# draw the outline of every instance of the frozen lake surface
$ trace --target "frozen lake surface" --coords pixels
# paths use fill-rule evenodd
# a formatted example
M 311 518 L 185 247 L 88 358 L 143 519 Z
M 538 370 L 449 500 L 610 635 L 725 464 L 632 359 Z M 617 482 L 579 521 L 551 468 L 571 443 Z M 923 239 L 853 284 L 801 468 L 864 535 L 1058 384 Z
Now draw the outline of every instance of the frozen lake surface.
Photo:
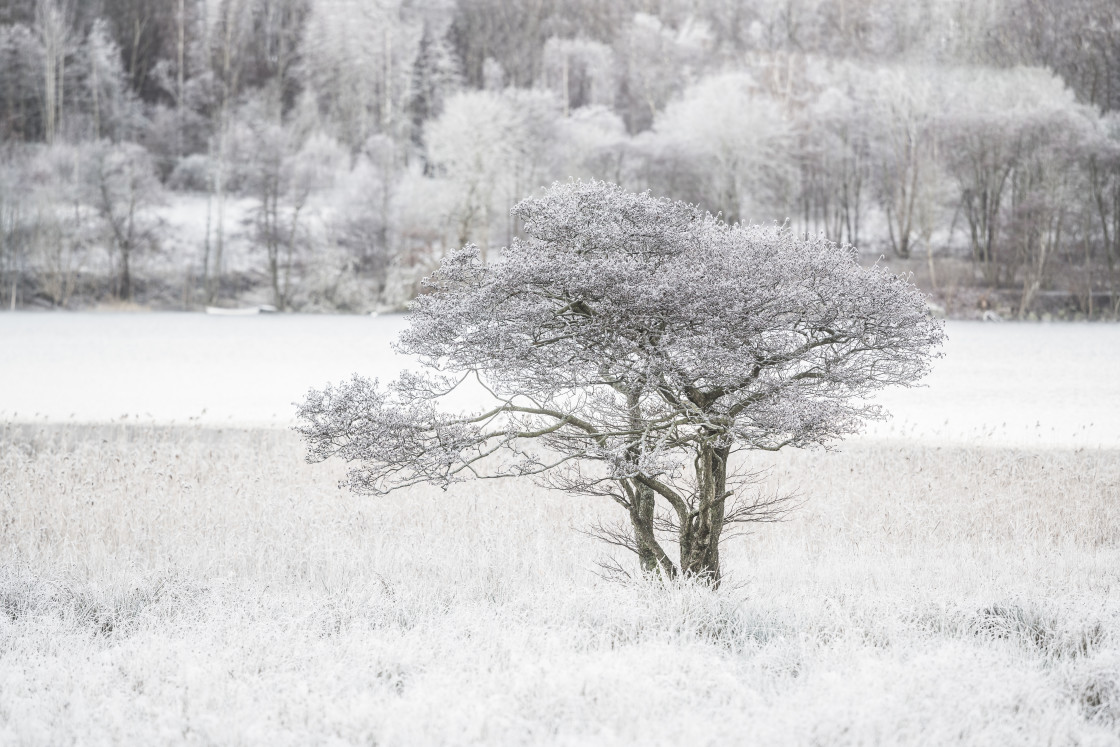
M 403 316 L 266 315 L 247 317 L 221 317 L 184 313 L 14 313 L 0 313 L 0 419 L 91 422 L 123 419 L 162 422 L 285 426 L 294 421 L 294 404 L 311 387 L 349 377 L 352 372 L 391 379 L 406 362 L 390 351 L 389 343 L 406 324 Z M 870 426 L 869 436 L 1030 445 L 1120 446 L 1120 324 L 1037 324 L 949 322 L 946 356 L 937 362 L 925 388 L 889 391 L 879 398 L 894 415 L 892 420 Z

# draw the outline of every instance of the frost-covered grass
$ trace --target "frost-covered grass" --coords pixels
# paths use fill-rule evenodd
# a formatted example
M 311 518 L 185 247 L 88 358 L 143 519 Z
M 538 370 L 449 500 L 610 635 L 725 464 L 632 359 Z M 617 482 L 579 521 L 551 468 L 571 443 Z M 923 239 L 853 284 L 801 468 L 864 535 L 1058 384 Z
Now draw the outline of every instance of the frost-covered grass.
M 1120 452 L 965 448 L 863 442 L 838 453 L 791 453 L 772 458 L 771 485 L 798 489 L 807 502 L 790 520 L 726 544 L 724 589 L 604 581 L 593 573 L 606 548 L 575 531 L 607 506 L 510 481 L 466 485 L 448 492 L 418 490 L 385 499 L 362 499 L 337 491 L 338 466 L 304 466 L 299 442 L 288 432 L 145 427 L 0 425 L 0 743 L 445 744 L 1119 744 L 1120 715 Z

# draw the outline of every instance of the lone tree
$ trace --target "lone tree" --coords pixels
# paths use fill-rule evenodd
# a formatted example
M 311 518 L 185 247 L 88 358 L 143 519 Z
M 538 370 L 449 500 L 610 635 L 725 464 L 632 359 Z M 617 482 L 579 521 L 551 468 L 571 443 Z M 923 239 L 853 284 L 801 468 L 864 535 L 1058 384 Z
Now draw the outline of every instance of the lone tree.
M 734 452 L 824 445 L 883 415 L 866 397 L 886 385 L 913 385 L 927 370 L 944 333 L 915 287 L 879 267 L 861 268 L 852 249 L 776 227 L 728 225 L 688 205 L 594 181 L 561 184 L 513 208 L 527 235 L 505 250 L 500 261 L 483 265 L 472 245 L 448 256 L 411 308 L 411 327 L 398 339 L 397 350 L 419 357 L 424 373 L 405 373 L 387 387 L 357 376 L 348 382 L 310 393 L 299 409 L 299 431 L 307 440 L 312 463 L 337 456 L 355 464 L 344 484 L 357 492 L 378 494 L 421 482 L 444 486 L 467 478 L 532 475 L 549 487 L 612 498 L 627 511 L 629 527 L 602 533 L 637 553 L 642 570 L 720 581 L 719 538 L 730 524 L 774 518 L 775 499 L 745 494 L 752 477 L 728 469 Z M 450 414 L 438 402 L 469 379 L 483 386 L 493 404 L 470 413 Z M 680 547 L 676 563 L 663 547 L 667 537 Z

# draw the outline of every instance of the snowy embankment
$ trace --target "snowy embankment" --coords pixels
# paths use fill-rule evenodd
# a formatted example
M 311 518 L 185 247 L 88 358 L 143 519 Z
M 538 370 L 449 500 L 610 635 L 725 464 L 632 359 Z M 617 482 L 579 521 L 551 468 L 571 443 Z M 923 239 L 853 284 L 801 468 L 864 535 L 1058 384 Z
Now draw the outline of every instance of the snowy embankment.
M 407 361 L 392 354 L 390 343 L 406 322 L 404 316 L 276 316 L 217 318 L 185 313 L 122 314 L 106 313 L 58 314 L 0 314 L 0 419 L 93 422 L 127 419 L 161 423 L 199 421 L 210 424 L 287 426 L 294 418 L 294 403 L 310 389 L 355 373 L 391 379 Z M 888 391 L 880 399 L 894 418 L 868 427 L 869 437 L 918 439 L 926 443 L 986 443 L 995 445 L 1096 447 L 1120 445 L 1120 326 L 1100 324 L 991 324 L 950 321 L 945 357 L 937 362 L 924 388 Z

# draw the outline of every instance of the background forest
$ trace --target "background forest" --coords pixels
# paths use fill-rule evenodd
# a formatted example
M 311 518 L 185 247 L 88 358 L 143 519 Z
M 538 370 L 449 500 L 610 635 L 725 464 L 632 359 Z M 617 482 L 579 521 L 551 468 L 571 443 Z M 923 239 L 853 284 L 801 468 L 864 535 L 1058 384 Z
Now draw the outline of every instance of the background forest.
M 362 311 L 403 306 L 445 252 L 470 240 L 492 255 L 519 233 L 508 208 L 553 180 L 593 177 L 699 204 L 731 221 L 777 223 L 857 245 L 864 259 L 908 271 L 952 315 L 1118 317 L 1120 298 L 1120 13 L 1111 0 L 419 0 L 3 0 L 0 14 L 0 305 L 9 308 L 137 304 L 162 309 L 269 302 L 281 309 Z

